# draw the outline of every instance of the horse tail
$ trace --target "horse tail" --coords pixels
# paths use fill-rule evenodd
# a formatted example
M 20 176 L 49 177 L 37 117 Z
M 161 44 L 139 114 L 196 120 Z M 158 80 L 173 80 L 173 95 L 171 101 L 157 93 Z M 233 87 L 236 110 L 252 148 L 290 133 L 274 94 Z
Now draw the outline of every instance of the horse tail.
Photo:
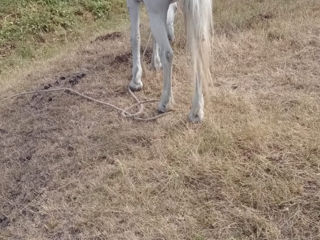
M 211 81 L 210 64 L 211 47 L 212 43 L 213 33 L 213 23 L 212 0 L 183 0 L 183 7 L 185 19 L 187 38 L 187 43 L 189 47 L 191 54 L 192 63 L 194 79 L 196 80 L 196 87 L 200 87 L 201 90 L 203 85 L 205 89 Z

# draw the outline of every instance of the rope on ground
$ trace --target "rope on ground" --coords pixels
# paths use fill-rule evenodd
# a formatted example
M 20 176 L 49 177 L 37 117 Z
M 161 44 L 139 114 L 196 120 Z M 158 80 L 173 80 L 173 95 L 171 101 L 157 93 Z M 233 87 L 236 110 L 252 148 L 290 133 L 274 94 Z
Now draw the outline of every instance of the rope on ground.
M 156 100 L 150 100 L 140 101 L 136 95 L 132 92 L 130 88 L 128 88 L 128 90 L 131 96 L 135 99 L 136 103 L 124 109 L 113 104 L 103 101 L 94 98 L 79 92 L 70 88 L 57 88 L 53 89 L 22 92 L 8 97 L 6 97 L 0 101 L 0 102 L 21 96 L 46 92 L 44 93 L 53 92 L 61 92 L 72 93 L 90 101 L 101 104 L 105 106 L 111 107 L 113 109 L 119 112 L 123 117 L 128 118 L 134 119 L 134 120 L 147 122 L 148 121 L 153 121 L 169 114 L 171 111 L 151 117 L 146 118 L 138 117 L 143 113 L 144 109 L 144 105 L 148 103 L 153 103 L 158 101 Z M 139 110 L 138 111 L 134 113 L 130 113 L 129 110 L 139 106 Z
M 134 94 L 130 88 L 128 88 L 129 94 L 133 97 L 136 102 L 136 104 L 134 104 L 124 109 L 110 103 L 106 102 L 96 99 L 84 94 L 70 88 L 54 88 L 56 89 L 51 89 L 32 91 L 22 92 L 5 98 L 0 101 L 1 102 L 5 100 L 10 99 L 21 96 L 44 92 L 46 93 L 49 92 L 57 92 L 62 91 L 68 93 L 72 93 L 90 101 L 104 105 L 112 108 L 120 113 L 125 118 L 130 118 L 138 121 L 142 121 L 146 122 L 149 121 L 153 121 L 169 114 L 169 113 L 173 111 L 171 110 L 165 113 L 159 114 L 155 116 L 146 118 L 138 117 L 143 113 L 144 109 L 144 105 L 150 103 L 157 102 L 157 100 L 152 100 L 140 101 L 136 95 Z M 146 45 L 142 55 L 143 60 L 145 55 L 151 39 L 152 35 L 151 31 L 150 31 Z M 136 107 L 139 107 L 139 110 L 134 113 L 131 113 L 128 111 Z M 143 66 L 141 67 L 144 67 L 144 63 Z

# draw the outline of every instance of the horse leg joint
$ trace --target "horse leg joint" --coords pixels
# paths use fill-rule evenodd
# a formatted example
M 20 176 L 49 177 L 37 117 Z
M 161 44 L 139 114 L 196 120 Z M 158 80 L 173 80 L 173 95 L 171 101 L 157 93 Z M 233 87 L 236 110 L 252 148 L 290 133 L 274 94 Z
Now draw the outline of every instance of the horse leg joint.
M 174 54 L 173 53 L 172 49 L 171 49 L 167 51 L 166 51 L 165 55 L 168 62 L 171 63 L 172 63 Z

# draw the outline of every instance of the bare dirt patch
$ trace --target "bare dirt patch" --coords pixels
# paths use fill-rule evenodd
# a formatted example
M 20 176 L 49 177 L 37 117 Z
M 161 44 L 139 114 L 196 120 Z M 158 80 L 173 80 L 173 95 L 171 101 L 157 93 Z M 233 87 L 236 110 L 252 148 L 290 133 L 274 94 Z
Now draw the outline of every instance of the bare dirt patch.
M 109 33 L 105 35 L 100 36 L 95 39 L 95 41 L 100 41 L 113 40 L 117 39 L 121 37 L 122 37 L 123 34 L 120 32 L 112 32 L 114 33 Z

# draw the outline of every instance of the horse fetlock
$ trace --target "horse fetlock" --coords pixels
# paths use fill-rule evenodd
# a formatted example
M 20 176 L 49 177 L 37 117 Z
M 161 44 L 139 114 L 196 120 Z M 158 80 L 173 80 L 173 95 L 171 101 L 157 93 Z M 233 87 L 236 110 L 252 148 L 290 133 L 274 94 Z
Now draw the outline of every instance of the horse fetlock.
M 169 107 L 173 104 L 173 99 L 169 94 L 165 94 L 165 96 L 164 94 L 162 98 L 161 96 L 161 99 L 158 105 L 158 112 L 163 113 L 167 111 L 168 111 Z
M 199 95 L 197 94 L 194 99 L 193 102 L 191 110 L 189 114 L 189 119 L 190 121 L 195 123 L 200 122 L 204 119 L 204 103 L 202 94 Z

